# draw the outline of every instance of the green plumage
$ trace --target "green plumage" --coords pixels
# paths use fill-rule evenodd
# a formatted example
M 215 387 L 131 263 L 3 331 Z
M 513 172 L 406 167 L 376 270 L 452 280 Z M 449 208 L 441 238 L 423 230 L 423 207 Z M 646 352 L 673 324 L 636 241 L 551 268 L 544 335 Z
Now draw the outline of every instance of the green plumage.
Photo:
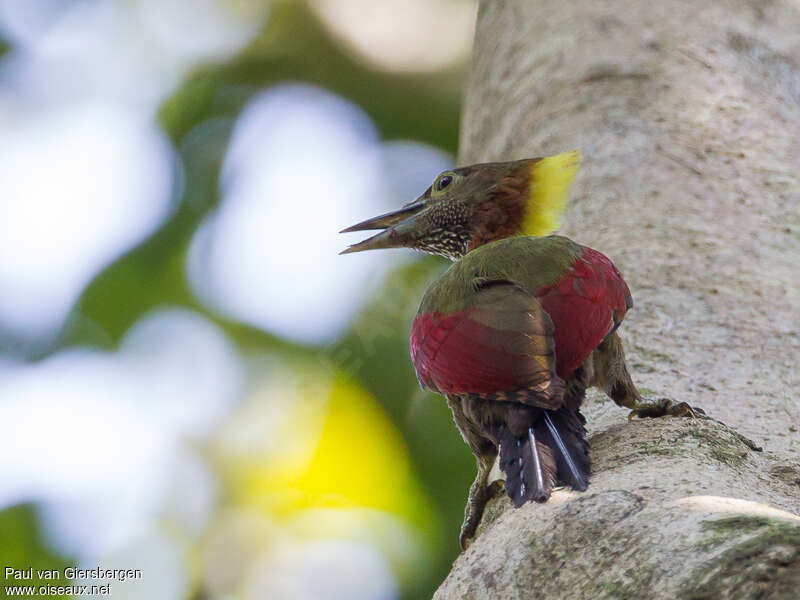
M 434 311 L 447 314 L 460 310 L 471 299 L 477 284 L 489 280 L 506 280 L 519 284 L 531 291 L 541 287 L 554 284 L 581 254 L 583 247 L 565 237 L 559 236 L 542 237 L 516 237 L 497 240 L 475 249 L 456 262 L 427 290 L 420 307 L 421 313 Z

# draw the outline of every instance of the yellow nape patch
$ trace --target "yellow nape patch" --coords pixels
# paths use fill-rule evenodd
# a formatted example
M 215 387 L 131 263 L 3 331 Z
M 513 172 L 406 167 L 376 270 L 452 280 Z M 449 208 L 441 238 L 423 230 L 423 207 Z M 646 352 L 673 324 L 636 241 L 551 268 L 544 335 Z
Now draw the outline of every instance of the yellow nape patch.
M 557 230 L 561 223 L 561 218 L 564 212 L 572 183 L 578 171 L 581 161 L 580 151 L 573 150 L 562 154 L 543 158 L 532 165 L 529 192 L 529 201 L 523 224 L 523 234 L 531 236 L 545 236 Z

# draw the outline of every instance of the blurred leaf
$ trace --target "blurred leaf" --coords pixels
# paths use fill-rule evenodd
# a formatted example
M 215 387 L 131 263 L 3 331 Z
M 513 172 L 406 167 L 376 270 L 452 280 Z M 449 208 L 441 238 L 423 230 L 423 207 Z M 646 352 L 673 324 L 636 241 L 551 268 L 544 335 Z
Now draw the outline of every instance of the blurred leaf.
M 454 154 L 457 149 L 459 109 L 464 66 L 442 72 L 420 75 L 387 73 L 372 69 L 355 60 L 330 36 L 303 2 L 278 1 L 274 4 L 265 28 L 243 53 L 227 64 L 200 68 L 161 110 L 161 121 L 174 137 L 180 138 L 200 121 L 220 115 L 234 115 L 253 94 L 272 84 L 297 80 L 316 84 L 335 92 L 356 103 L 367 112 L 376 123 L 385 138 L 412 139 L 429 143 Z
M 0 511 L 0 582 L 0 597 L 6 597 L 4 587 L 8 585 L 37 586 L 44 584 L 61 585 L 70 585 L 69 581 L 63 579 L 63 571 L 66 567 L 74 565 L 46 548 L 42 541 L 33 506 L 28 504 L 10 507 Z M 4 579 L 6 566 L 22 570 L 33 569 L 33 579 L 20 580 Z M 61 573 L 62 577 L 61 581 L 52 581 L 41 579 L 36 570 L 55 570 Z M 26 597 L 43 598 L 53 597 L 36 595 Z

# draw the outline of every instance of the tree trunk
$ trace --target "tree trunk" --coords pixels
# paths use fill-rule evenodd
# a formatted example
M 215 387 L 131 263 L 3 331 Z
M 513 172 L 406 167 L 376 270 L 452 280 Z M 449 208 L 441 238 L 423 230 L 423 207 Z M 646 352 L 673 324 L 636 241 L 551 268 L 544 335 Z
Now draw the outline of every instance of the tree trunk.
M 579 147 L 584 156 L 563 233 L 610 256 L 626 277 L 636 302 L 621 329 L 635 380 L 646 396 L 668 396 L 700 407 L 765 447 L 764 453 L 751 450 L 728 428 L 710 421 L 673 418 L 627 422 L 626 413 L 596 392 L 585 405 L 594 468 L 587 492 L 557 491 L 546 505 L 529 504 L 515 511 L 504 496 L 492 499 L 474 544 L 458 558 L 436 598 L 800 598 L 800 364 L 800 30 L 800 4 L 791 0 L 706 2 L 620 0 L 614 3 L 594 0 L 481 1 L 472 68 L 462 121 L 461 164 L 544 155 Z

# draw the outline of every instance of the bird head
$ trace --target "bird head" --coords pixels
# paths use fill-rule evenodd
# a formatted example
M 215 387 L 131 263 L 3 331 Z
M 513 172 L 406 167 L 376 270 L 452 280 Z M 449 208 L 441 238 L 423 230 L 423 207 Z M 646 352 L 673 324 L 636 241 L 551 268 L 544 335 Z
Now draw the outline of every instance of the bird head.
M 442 172 L 421 196 L 399 209 L 362 222 L 345 229 L 341 233 L 366 230 L 383 230 L 375 235 L 344 250 L 342 254 L 385 248 L 406 247 L 444 256 L 456 260 L 474 248 L 495 240 L 518 235 L 543 236 L 554 232 L 559 226 L 571 185 L 580 164 L 580 154 L 577 150 L 554 156 L 514 161 L 471 165 Z

